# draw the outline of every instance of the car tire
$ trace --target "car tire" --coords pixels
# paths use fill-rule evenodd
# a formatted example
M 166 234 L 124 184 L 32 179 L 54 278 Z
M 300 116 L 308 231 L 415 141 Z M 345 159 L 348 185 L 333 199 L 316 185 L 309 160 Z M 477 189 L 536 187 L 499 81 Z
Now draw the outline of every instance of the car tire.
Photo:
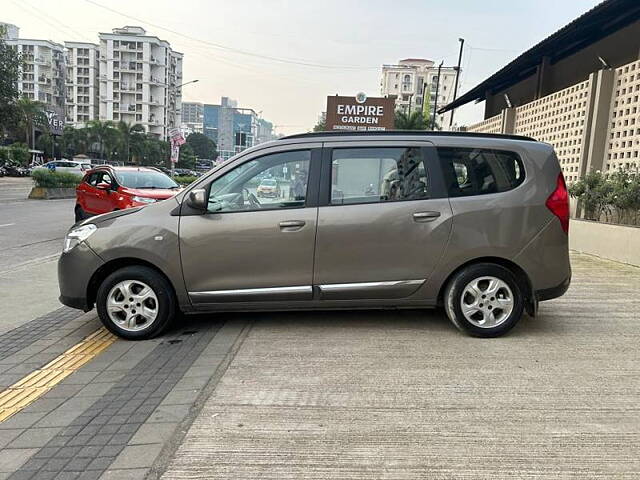
M 75 221 L 78 222 L 83 220 L 87 218 L 86 214 L 80 205 L 76 205 L 75 210 Z
M 168 327 L 176 314 L 176 302 L 173 290 L 168 280 L 154 269 L 144 266 L 132 266 L 119 269 L 107 276 L 98 289 L 96 297 L 96 305 L 99 316 L 104 326 L 113 333 L 123 338 L 131 340 L 139 340 L 148 339 L 158 335 Z M 145 287 L 151 290 L 146 292 Z
M 472 336 L 488 338 L 501 336 L 509 331 L 516 325 L 523 315 L 525 300 L 516 278 L 510 270 L 500 265 L 489 263 L 481 263 L 469 266 L 463 269 L 452 278 L 444 292 L 444 304 L 447 315 L 454 325 L 460 330 Z

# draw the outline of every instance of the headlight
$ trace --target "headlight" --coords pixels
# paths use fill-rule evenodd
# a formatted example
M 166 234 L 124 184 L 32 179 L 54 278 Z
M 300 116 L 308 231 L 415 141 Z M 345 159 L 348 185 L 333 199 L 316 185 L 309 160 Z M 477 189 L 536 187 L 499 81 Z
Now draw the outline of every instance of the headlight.
M 143 203 L 154 203 L 158 200 L 156 199 L 147 197 L 133 196 L 132 199 L 134 202 Z
M 81 242 L 85 240 L 93 233 L 97 230 L 96 226 L 92 224 L 88 224 L 75 228 L 71 229 L 67 234 L 64 241 L 63 252 L 64 253 L 68 252 Z

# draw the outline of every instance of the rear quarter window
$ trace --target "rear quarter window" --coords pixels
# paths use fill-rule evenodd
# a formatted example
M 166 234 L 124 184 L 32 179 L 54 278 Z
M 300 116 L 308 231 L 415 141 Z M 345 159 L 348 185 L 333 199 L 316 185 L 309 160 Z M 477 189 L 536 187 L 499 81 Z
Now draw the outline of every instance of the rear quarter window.
M 525 172 L 522 161 L 517 153 L 511 151 L 475 148 L 439 147 L 437 149 L 443 171 L 450 196 L 455 197 L 481 195 L 505 192 L 515 188 L 524 182 Z

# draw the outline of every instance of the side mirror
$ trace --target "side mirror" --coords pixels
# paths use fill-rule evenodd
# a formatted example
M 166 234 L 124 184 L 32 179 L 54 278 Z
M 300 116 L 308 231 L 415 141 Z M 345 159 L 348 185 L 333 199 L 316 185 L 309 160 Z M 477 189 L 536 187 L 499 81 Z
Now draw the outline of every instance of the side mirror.
M 203 211 L 203 212 L 207 210 L 208 198 L 207 200 L 206 190 L 202 188 L 198 188 L 190 191 L 186 199 L 186 202 L 189 207 L 195 210 Z
M 96 188 L 101 190 L 105 190 L 107 191 L 111 189 L 111 184 L 105 182 L 101 182 L 96 185 Z

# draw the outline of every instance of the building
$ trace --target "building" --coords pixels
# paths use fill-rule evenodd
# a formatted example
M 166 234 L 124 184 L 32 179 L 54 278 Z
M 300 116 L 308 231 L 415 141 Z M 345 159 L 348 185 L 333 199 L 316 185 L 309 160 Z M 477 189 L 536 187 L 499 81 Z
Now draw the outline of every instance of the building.
M 455 67 L 441 67 L 440 78 L 438 82 L 438 67 L 432 60 L 410 58 L 402 60 L 397 65 L 383 65 L 380 85 L 382 96 L 396 96 L 396 109 L 406 112 L 422 111 L 432 119 L 435 105 L 445 105 L 453 100 L 456 71 Z M 436 114 L 436 123 L 445 129 L 449 125 L 450 115 Z
M 0 32 L 4 32 L 0 34 L 0 38 L 4 40 L 17 39 L 19 36 L 19 28 L 15 25 L 8 23 L 0 22 Z
M 99 57 L 99 48 L 97 44 L 82 42 L 65 42 L 66 85 L 65 116 L 66 123 L 78 127 L 85 127 L 88 122 L 99 118 L 99 68 L 100 64 Z
M 188 134 L 191 133 L 203 133 L 204 111 L 204 107 L 202 103 L 194 102 L 183 102 L 181 110 L 181 127 L 184 132 Z
M 142 27 L 133 26 L 112 29 L 112 33 L 100 33 L 99 102 L 99 120 L 122 121 L 141 124 L 149 132 L 161 138 L 166 138 L 170 129 L 180 125 L 181 110 L 182 54 L 171 49 L 170 43 L 153 36 L 149 36 Z
M 220 158 L 224 160 L 258 143 L 259 120 L 256 112 L 252 109 L 237 107 L 237 101 L 222 96 L 220 105 L 203 104 L 203 133 L 216 142 Z M 262 128 L 266 128 L 266 123 Z
M 601 3 L 525 52 L 503 68 L 440 110 L 446 112 L 472 101 L 485 101 L 485 120 L 468 127 L 469 131 L 526 135 L 554 146 L 567 181 L 574 182 L 593 170 L 611 171 L 640 168 L 640 56 L 636 40 L 640 35 L 640 3 L 635 0 L 608 0 Z
M 277 138 L 273 130 L 273 123 L 258 117 L 257 125 L 256 144 L 262 143 L 274 140 Z
M 6 43 L 12 46 L 22 54 L 23 64 L 18 82 L 18 88 L 24 96 L 43 103 L 51 110 L 62 112 L 65 104 L 65 92 L 64 88 L 65 82 L 64 49 L 63 45 L 47 40 L 25 39 L 16 37 L 7 39 Z

